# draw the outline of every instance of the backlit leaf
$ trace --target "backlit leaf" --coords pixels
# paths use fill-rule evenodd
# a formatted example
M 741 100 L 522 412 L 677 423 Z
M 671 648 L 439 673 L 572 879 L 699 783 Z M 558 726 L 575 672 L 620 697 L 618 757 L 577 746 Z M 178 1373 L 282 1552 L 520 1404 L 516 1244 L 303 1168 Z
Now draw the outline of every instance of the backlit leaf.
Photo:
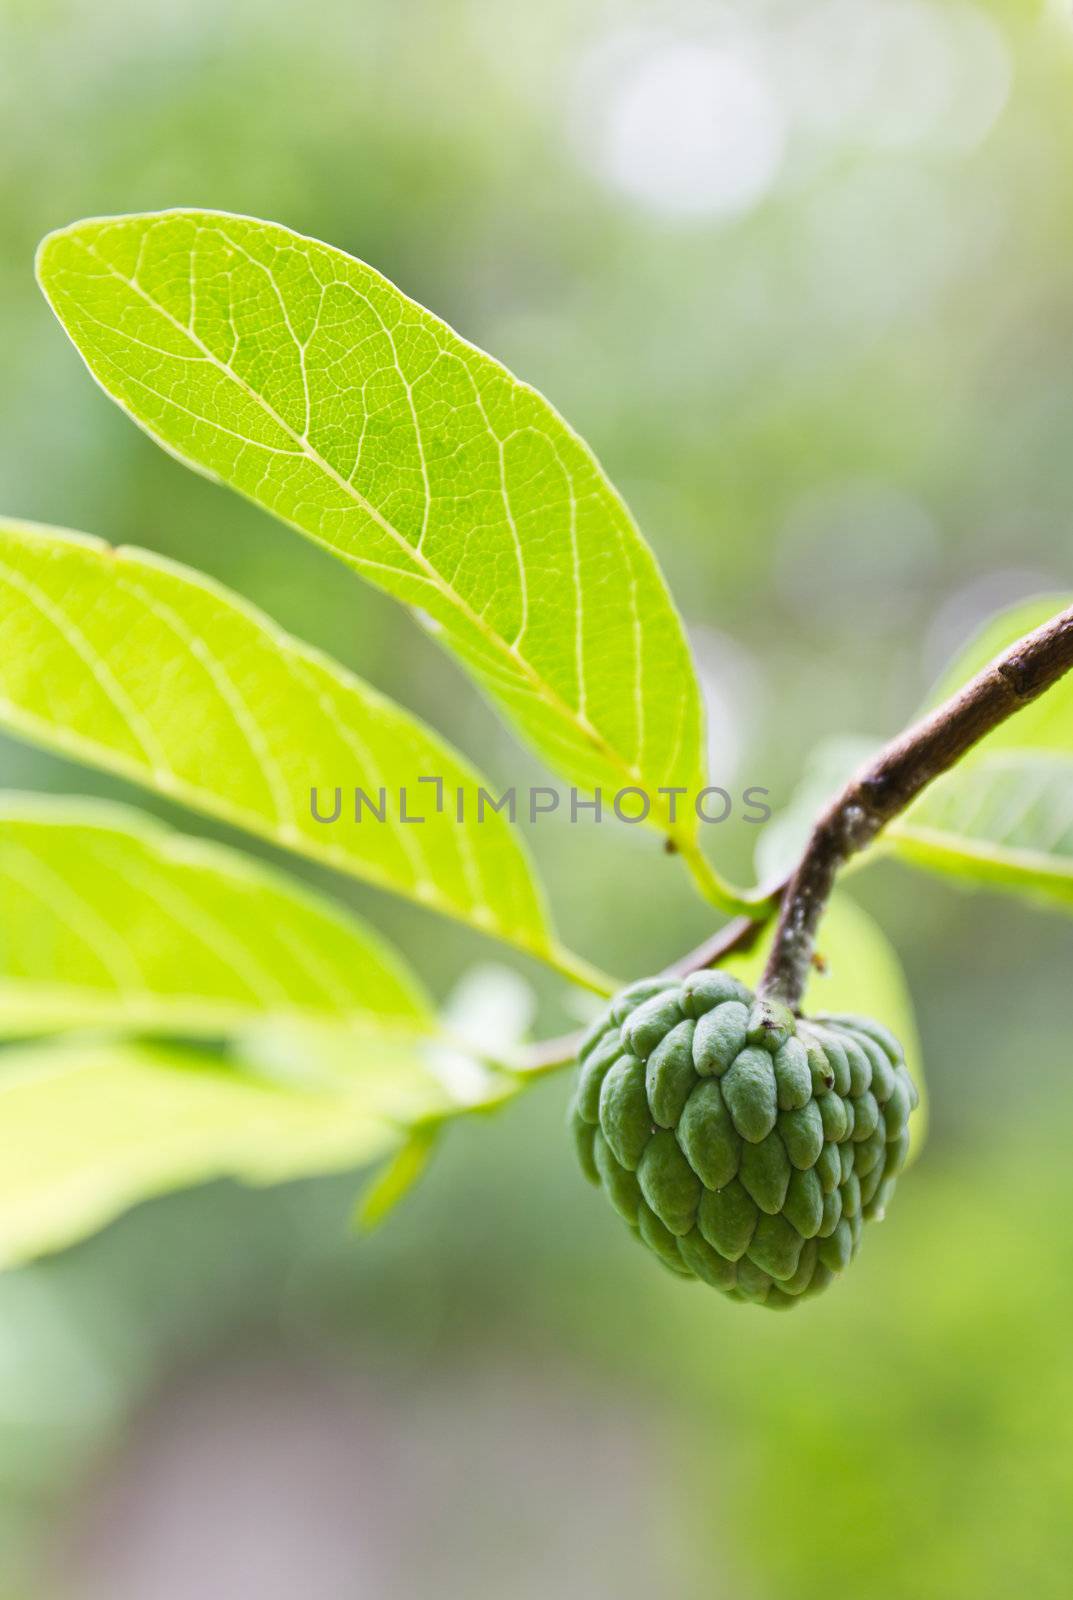
M 1073 758 L 1054 750 L 1000 751 L 959 768 L 934 785 L 890 831 L 899 854 L 915 864 L 974 884 L 1020 894 L 1073 912 Z
M 359 1067 L 331 1085 L 303 1086 L 267 1081 L 232 1061 L 174 1045 L 72 1040 L 62 1043 L 25 1045 L 0 1052 L 0 1266 L 10 1265 L 81 1238 L 142 1198 L 222 1175 L 260 1184 L 362 1165 L 397 1146 L 400 1120 L 441 1110 L 445 1096 L 401 1046 L 388 1047 L 366 1071 Z
M 918 865 L 965 882 L 1020 895 L 1061 908 L 1073 909 L 1073 672 L 988 734 L 953 770 L 928 787 L 914 805 L 887 830 L 885 837 L 902 857 Z M 1018 604 L 990 621 L 944 674 L 932 698 L 934 704 L 947 698 L 1005 649 L 1068 606 L 1070 597 L 1057 595 Z
M 504 815 L 477 804 L 482 780 L 440 737 L 334 661 L 290 636 L 235 595 L 189 569 L 140 550 L 120 549 L 63 530 L 0 521 L 0 724 L 39 743 L 115 772 L 273 842 L 403 895 L 543 957 L 553 948 L 541 897 L 520 837 Z M 425 817 L 421 823 L 401 821 L 400 791 L 406 794 L 407 815 Z M 461 788 L 466 800 L 461 823 L 454 798 Z M 355 786 L 364 790 L 371 804 L 355 803 Z M 442 791 L 420 779 L 440 779 Z
M 674 824 L 658 787 L 701 783 L 702 717 L 698 686 L 682 628 L 652 555 L 592 454 L 546 401 L 363 263 L 330 246 L 258 220 L 203 210 L 82 221 L 47 237 L 39 254 L 39 279 L 57 315 L 101 386 L 176 457 L 235 488 L 328 549 L 365 577 L 416 608 L 553 768 L 588 789 L 640 786 L 652 795 L 652 818 L 695 863 L 696 817 L 688 805 Z
M 213 1036 L 306 1023 L 378 1032 L 423 1031 L 432 1026 L 429 1003 L 401 958 L 367 925 L 304 887 L 237 852 L 174 832 L 136 811 L 99 801 L 7 793 L 0 801 L 0 1037 L 89 1027 Z

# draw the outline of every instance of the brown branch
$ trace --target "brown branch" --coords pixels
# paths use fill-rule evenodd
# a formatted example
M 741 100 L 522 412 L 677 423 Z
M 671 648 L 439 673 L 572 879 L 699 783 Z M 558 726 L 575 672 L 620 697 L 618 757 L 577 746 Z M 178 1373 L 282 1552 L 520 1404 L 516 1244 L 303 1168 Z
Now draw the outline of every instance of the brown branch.
M 929 783 L 952 767 L 990 731 L 1045 692 L 1073 667 L 1073 606 L 1009 648 L 948 701 L 893 740 L 852 779 L 819 817 L 795 872 L 756 899 L 756 917 L 740 916 L 664 970 L 679 977 L 717 964 L 733 952 L 747 950 L 759 939 L 775 912 L 780 911 L 773 946 L 760 986 L 761 992 L 797 1007 L 812 963 L 816 932 L 839 869 L 907 808 Z M 527 1075 L 554 1071 L 574 1060 L 581 1033 L 573 1033 L 527 1046 L 516 1066 Z
M 716 965 L 732 953 L 747 951 L 754 946 L 777 909 L 786 885 L 785 881 L 772 890 L 762 899 L 757 902 L 757 917 L 742 916 L 725 925 L 707 940 L 666 968 L 667 974 L 682 977 Z
M 760 986 L 763 993 L 796 1008 L 800 1001 L 811 962 L 816 932 L 839 869 L 896 818 L 934 779 L 950 769 L 989 732 L 1050 688 L 1073 667 L 1073 606 L 1010 647 L 949 700 L 895 739 L 858 773 L 820 816 L 784 894 L 773 946 Z

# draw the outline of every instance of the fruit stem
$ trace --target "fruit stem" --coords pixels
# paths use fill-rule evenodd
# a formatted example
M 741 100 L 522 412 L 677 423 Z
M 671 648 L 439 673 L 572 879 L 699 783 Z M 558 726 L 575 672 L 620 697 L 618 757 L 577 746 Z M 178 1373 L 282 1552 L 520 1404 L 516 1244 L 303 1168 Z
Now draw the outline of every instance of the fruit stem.
M 989 732 L 1047 691 L 1073 667 L 1073 610 L 1071 606 L 1007 649 L 948 700 L 902 733 L 862 768 L 819 816 L 798 864 L 784 891 L 774 941 L 758 992 L 795 1008 L 800 1004 L 813 955 L 816 932 L 837 874 L 849 859 L 870 844 L 936 778 L 950 769 Z

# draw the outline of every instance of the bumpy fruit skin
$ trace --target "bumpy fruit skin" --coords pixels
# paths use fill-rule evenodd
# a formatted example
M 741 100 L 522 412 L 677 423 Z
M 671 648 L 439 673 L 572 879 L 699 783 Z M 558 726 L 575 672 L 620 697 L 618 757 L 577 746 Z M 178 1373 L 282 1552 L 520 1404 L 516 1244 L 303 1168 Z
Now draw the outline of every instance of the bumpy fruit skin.
M 846 1014 L 797 1019 L 786 1007 L 759 999 L 739 981 L 720 971 L 705 971 L 680 980 L 654 979 L 632 985 L 619 994 L 588 1031 L 579 1052 L 579 1078 L 570 1113 L 581 1165 L 644 1244 L 675 1274 L 697 1277 L 735 1299 L 785 1309 L 827 1287 L 857 1253 L 864 1221 L 883 1216 L 909 1147 L 908 1120 L 919 1099 L 897 1040 L 881 1024 Z

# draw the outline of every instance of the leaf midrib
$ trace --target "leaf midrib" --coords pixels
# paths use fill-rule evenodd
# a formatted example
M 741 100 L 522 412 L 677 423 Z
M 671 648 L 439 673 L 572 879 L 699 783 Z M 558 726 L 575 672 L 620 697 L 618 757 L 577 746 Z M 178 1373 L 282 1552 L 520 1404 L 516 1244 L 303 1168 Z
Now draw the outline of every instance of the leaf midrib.
M 897 823 L 887 829 L 888 837 L 933 847 L 980 861 L 1019 868 L 1057 879 L 1073 879 L 1073 861 L 1068 857 L 1048 854 L 1025 847 L 1016 847 L 940 829 Z
M 130 995 L 116 988 L 16 976 L 0 977 L 0 1020 L 13 1008 L 16 1012 L 33 996 L 35 1011 L 40 1011 L 46 999 L 50 1015 L 34 1033 L 51 1033 L 59 1019 L 56 1013 L 65 1006 L 76 1019 L 92 1014 L 107 1015 L 127 1026 L 150 1023 L 156 1015 L 173 1027 L 177 1021 L 206 1037 L 251 1023 L 313 1025 L 320 1029 L 365 1039 L 372 1036 L 407 1041 L 439 1037 L 432 1024 L 422 1025 L 420 1017 L 384 1016 L 355 1007 L 347 1011 L 330 1011 L 312 1004 L 291 1003 L 260 1007 L 252 1001 L 218 999 L 195 991 L 162 991 L 143 988 Z

